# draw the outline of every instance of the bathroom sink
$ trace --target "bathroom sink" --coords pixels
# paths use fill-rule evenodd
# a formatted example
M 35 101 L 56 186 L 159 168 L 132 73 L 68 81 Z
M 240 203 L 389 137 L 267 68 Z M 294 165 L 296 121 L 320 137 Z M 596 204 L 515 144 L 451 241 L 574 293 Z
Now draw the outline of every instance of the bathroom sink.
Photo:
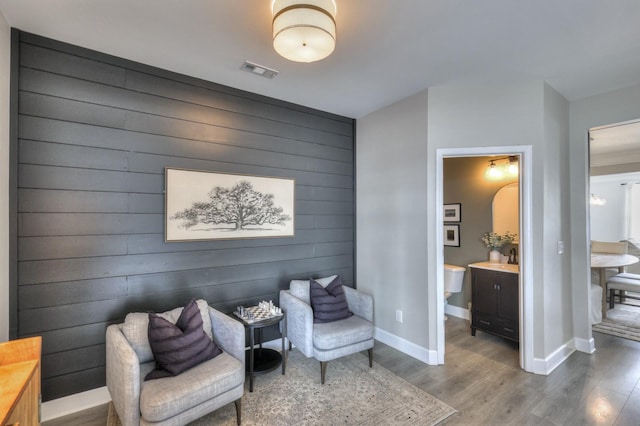
M 473 268 L 485 269 L 504 272 L 513 273 L 519 273 L 519 265 L 510 264 L 504 263 L 482 262 L 475 263 L 467 265 Z

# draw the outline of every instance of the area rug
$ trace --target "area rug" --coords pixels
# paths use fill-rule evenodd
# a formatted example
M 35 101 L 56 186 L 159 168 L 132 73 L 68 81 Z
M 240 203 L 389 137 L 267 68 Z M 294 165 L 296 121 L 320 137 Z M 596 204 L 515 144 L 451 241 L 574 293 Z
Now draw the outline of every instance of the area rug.
M 592 330 L 598 332 L 640 342 L 640 307 L 620 304 L 615 304 L 615 308 L 607 311 L 607 318 L 603 319 L 601 323 L 592 326 Z
M 455 409 L 397 376 L 375 362 L 373 368 L 369 368 L 367 356 L 356 354 L 328 362 L 325 385 L 320 385 L 320 366 L 318 360 L 306 358 L 296 349 L 289 353 L 286 375 L 282 375 L 280 369 L 265 375 L 255 376 L 253 393 L 248 392 L 248 379 L 242 401 L 242 425 L 435 425 L 455 413 Z M 191 426 L 219 425 L 236 425 L 235 407 L 232 403 L 192 423 Z M 108 426 L 120 425 L 110 406 Z

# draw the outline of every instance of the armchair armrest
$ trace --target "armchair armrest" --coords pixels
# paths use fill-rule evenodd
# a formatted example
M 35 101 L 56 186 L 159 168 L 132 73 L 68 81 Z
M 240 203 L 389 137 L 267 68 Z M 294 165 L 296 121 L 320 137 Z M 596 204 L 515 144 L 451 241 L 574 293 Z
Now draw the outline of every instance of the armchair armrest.
M 208 307 L 212 325 L 212 331 L 215 343 L 221 347 L 225 351 L 240 361 L 244 366 L 245 360 L 245 332 L 244 327 L 240 322 L 221 312 L 209 306 Z
M 110 325 L 106 332 L 106 383 L 113 403 L 123 426 L 139 425 L 140 419 L 140 406 L 139 402 L 140 388 L 140 364 L 137 356 L 122 332 L 119 325 Z
M 286 315 L 287 331 L 287 338 L 307 357 L 313 356 L 313 312 L 310 306 L 303 301 L 294 296 L 287 290 L 280 290 L 280 305 Z
M 372 296 L 349 287 L 343 286 L 350 311 L 359 316 L 373 323 L 373 298 Z

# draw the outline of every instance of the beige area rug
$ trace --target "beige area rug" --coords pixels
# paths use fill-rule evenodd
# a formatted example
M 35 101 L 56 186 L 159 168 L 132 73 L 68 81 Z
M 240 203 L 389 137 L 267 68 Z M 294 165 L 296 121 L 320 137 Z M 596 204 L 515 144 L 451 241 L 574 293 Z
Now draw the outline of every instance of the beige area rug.
M 329 362 L 325 385 L 320 385 L 320 366 L 318 360 L 306 358 L 296 349 L 289 353 L 286 375 L 281 375 L 281 369 L 254 378 L 254 392 L 248 392 L 248 379 L 245 385 L 245 393 L 242 400 L 242 425 L 431 425 L 435 425 L 455 413 L 455 409 L 392 373 L 374 362 L 373 368 L 369 368 L 367 356 L 356 354 Z M 190 424 L 192 426 L 217 425 L 236 425 L 235 405 L 232 403 Z M 120 425 L 111 406 L 108 426 Z
M 607 310 L 607 318 L 603 319 L 601 323 L 592 326 L 593 331 L 616 336 L 640 342 L 640 307 L 620 304 L 615 304 L 613 309 Z

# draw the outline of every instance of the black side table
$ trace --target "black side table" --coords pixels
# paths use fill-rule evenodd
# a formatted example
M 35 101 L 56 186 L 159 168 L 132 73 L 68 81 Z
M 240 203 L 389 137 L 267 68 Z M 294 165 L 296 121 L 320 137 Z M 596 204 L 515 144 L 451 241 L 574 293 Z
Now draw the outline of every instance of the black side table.
M 285 348 L 286 331 L 287 329 L 286 316 L 283 311 L 283 314 L 275 317 L 253 322 L 248 322 L 243 318 L 234 315 L 234 317 L 242 323 L 249 332 L 250 336 L 250 345 L 246 352 L 248 358 L 248 362 L 246 368 L 249 375 L 250 384 L 249 388 L 250 392 L 253 392 L 254 375 L 264 374 L 275 370 L 278 366 L 282 365 L 282 375 L 285 375 L 287 355 Z M 272 349 L 262 347 L 262 329 L 269 326 L 279 323 L 284 320 L 284 325 L 281 338 L 282 342 L 281 353 Z M 255 333 L 259 332 L 258 343 L 258 348 L 255 347 Z

